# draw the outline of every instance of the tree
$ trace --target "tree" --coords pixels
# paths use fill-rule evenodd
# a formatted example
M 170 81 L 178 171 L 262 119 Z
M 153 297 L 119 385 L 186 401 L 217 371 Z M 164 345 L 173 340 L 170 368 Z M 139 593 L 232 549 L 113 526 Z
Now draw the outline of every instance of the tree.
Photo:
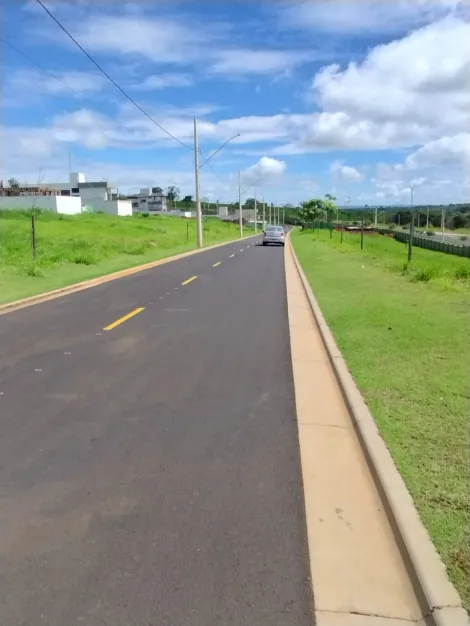
M 163 188 L 156 186 L 157 187 L 152 187 L 152 193 L 158 195 L 163 195 Z
M 191 207 L 193 204 L 193 197 L 192 195 L 188 195 L 183 198 L 182 202 L 185 207 Z
M 244 208 L 247 209 L 254 209 L 255 203 L 255 199 L 253 198 L 247 198 L 244 204 Z
M 302 220 L 310 222 L 320 218 L 331 220 L 336 213 L 337 208 L 335 202 L 335 198 L 329 194 L 327 194 L 324 199 L 312 199 L 301 203 L 300 216 Z
M 181 193 L 179 188 L 175 186 L 168 186 L 166 192 L 168 198 L 172 203 L 180 198 L 180 193 Z
M 15 177 L 11 177 L 13 178 L 8 179 L 8 183 L 11 189 L 12 188 L 17 189 L 19 186 L 19 182 Z

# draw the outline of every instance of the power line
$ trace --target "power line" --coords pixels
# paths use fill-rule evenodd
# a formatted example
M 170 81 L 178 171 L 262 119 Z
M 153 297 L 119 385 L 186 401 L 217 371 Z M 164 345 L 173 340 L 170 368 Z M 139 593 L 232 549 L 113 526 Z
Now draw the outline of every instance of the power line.
M 235 189 L 224 182 L 221 178 L 209 163 L 206 160 L 206 163 L 205 163 L 216 177 L 226 188 L 233 192 Z M 201 155 L 204 159 L 204 157 L 201 151 L 200 152 Z
M 193 148 L 184 143 L 167 130 L 152 117 L 130 96 L 126 92 L 91 56 L 48 9 L 41 0 L 35 0 L 62 30 L 82 52 L 113 85 L 142 113 L 153 123 L 170 137 L 176 141 L 182 146 L 192 150 Z
M 69 89 L 77 94 L 81 92 L 75 89 L 69 84 L 61 78 L 45 68 L 45 67 L 30 57 L 8 41 L 2 36 L 0 34 L 0 39 L 9 47 L 31 63 L 38 67 L 40 69 L 54 79 L 60 82 Z

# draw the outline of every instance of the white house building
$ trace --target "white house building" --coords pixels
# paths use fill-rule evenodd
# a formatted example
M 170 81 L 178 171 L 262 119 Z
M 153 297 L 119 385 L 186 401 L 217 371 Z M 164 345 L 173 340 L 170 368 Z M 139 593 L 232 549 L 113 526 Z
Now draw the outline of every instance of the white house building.
M 127 200 L 118 200 L 118 189 L 105 181 L 87 182 L 84 173 L 70 173 L 69 182 L 56 184 L 61 190 L 61 196 L 80 197 L 81 201 L 82 210 L 93 212 L 101 211 L 110 214 L 123 216 L 132 215 L 132 204 Z
M 92 182 L 86 182 L 84 173 L 71 173 L 68 182 L 62 183 L 47 183 L 27 185 L 22 186 L 20 191 L 12 193 L 0 198 L 0 208 L 29 209 L 33 207 L 51 210 L 55 212 L 73 214 L 84 212 L 104 212 L 112 215 L 125 216 L 132 216 L 132 203 L 128 200 L 119 200 L 117 188 L 104 181 Z M 28 189 L 31 189 L 31 195 L 28 194 Z
M 163 193 L 159 187 L 154 187 L 150 188 L 141 188 L 139 193 L 127 196 L 132 203 L 132 209 L 134 213 L 141 213 L 164 212 L 168 211 L 166 195 Z

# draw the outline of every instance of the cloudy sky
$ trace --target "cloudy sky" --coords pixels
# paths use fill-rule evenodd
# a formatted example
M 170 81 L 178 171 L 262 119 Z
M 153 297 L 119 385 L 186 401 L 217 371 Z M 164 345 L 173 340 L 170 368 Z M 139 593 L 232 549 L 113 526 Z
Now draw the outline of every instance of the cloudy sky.
M 184 194 L 194 194 L 192 118 L 198 117 L 202 161 L 227 140 L 238 134 L 201 171 L 202 196 L 228 202 L 236 199 L 237 170 L 241 170 L 246 195 L 253 195 L 254 186 L 268 201 L 293 203 L 330 192 L 342 203 L 350 196 L 352 205 L 408 202 L 411 183 L 418 204 L 468 201 L 470 191 L 470 4 L 468 0 L 255 1 L 128 1 L 120 4 L 104 0 L 42 1 L 108 74 L 157 122 L 175 138 L 170 137 L 123 96 L 72 42 L 36 1 L 4 0 L 2 98 L 0 179 L 13 176 L 26 183 L 67 181 L 70 159 L 73 171 L 83 171 L 89 180 L 108 180 L 126 191 L 149 185 L 178 185 Z

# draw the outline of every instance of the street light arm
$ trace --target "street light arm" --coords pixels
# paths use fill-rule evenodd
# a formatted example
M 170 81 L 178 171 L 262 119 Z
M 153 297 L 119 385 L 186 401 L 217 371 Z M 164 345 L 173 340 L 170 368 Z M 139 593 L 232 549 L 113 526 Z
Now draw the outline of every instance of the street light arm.
M 226 145 L 231 141 L 236 138 L 240 136 L 240 133 L 237 133 L 237 134 L 229 139 L 224 143 L 215 151 L 208 157 L 200 167 L 200 169 L 207 163 Z

